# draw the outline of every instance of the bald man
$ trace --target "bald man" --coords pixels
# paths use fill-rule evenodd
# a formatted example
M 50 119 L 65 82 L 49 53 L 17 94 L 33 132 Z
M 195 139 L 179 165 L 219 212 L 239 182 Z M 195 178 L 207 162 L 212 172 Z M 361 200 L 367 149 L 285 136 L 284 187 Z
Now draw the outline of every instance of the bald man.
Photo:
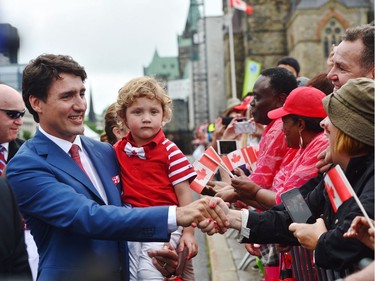
M 17 139 L 17 135 L 21 126 L 23 125 L 22 117 L 25 113 L 25 105 L 22 98 L 21 94 L 14 89 L 4 84 L 0 84 L 0 144 L 5 148 L 4 153 L 5 162 L 7 163 L 16 153 L 24 141 Z M 0 174 L 2 174 L 1 170 Z

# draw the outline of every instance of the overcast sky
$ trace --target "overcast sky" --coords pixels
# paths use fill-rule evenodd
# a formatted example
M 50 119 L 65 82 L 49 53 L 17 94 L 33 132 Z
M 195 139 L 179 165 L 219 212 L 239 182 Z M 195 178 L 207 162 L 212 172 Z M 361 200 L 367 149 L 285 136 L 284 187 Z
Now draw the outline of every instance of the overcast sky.
M 177 35 L 181 34 L 184 29 L 189 8 L 190 0 L 44 0 L 0 0 L 0 23 L 8 23 L 17 28 L 20 38 L 20 48 L 18 58 L 19 64 L 25 64 L 42 53 L 64 54 L 69 55 L 84 66 L 89 76 L 85 86 L 92 89 L 94 100 L 94 108 L 96 113 L 101 113 L 108 105 L 116 100 L 118 89 L 131 78 L 143 75 L 143 67 L 149 65 L 156 48 L 160 56 L 177 56 Z M 205 0 L 206 16 L 222 15 L 222 0 Z

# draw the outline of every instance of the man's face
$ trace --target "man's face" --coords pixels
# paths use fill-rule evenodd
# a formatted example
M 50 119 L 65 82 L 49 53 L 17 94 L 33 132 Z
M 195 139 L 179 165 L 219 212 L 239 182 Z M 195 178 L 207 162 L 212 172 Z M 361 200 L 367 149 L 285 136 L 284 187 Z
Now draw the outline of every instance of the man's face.
M 23 123 L 21 115 L 17 119 L 13 119 L 9 116 L 4 111 L 0 111 L 0 143 L 4 143 L 12 141 L 16 139 L 19 129 Z M 5 85 L 0 85 L 0 109 L 7 110 L 11 110 L 19 112 L 23 112 L 25 110 L 25 106 L 20 93 L 13 89 Z
M 73 142 L 77 135 L 83 134 L 84 130 L 84 117 L 87 107 L 87 103 L 85 97 L 85 87 L 80 77 L 72 74 L 60 73 L 61 79 L 56 80 L 51 84 L 46 102 L 44 102 L 32 96 L 30 98 L 31 104 L 34 110 L 39 114 L 40 124 L 43 129 L 48 133 L 54 136 L 68 141 Z
M 361 55 L 364 49 L 364 45 L 360 39 L 353 42 L 347 41 L 342 41 L 336 48 L 332 59 L 333 65 L 327 76 L 334 86 L 334 91 L 336 91 L 340 88 L 350 79 L 362 77 L 367 77 L 373 79 L 373 72 L 366 70 L 361 67 L 360 62 Z
M 273 91 L 270 85 L 270 78 L 265 76 L 260 76 L 254 84 L 253 93 L 254 98 L 250 104 L 251 108 L 251 112 L 255 122 L 265 125 L 269 124 L 271 121 L 267 115 L 268 112 L 279 107 L 283 104 L 280 100 L 278 96 Z

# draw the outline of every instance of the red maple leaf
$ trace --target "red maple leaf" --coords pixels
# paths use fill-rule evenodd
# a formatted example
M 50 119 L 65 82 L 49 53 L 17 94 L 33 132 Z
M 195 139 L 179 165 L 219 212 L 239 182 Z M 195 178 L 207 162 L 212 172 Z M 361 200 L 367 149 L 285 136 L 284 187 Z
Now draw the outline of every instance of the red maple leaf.
M 232 156 L 231 161 L 232 163 L 236 163 L 240 161 L 241 160 L 241 156 L 237 154 L 233 154 L 233 158 Z
M 206 169 L 203 168 L 200 170 L 195 171 L 197 172 L 197 180 L 202 180 L 206 178 L 207 174 L 207 173 Z
M 326 184 L 325 182 L 327 192 L 329 196 L 333 199 L 335 198 L 335 193 L 332 186 L 326 182 Z

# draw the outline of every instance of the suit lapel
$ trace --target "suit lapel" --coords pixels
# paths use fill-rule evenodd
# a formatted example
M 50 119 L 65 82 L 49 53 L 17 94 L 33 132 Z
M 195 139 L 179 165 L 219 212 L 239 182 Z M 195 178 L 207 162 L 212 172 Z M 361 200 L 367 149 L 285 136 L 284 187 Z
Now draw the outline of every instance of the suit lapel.
M 44 156 L 49 164 L 55 167 L 64 172 L 78 181 L 91 191 L 92 194 L 98 198 L 94 199 L 99 203 L 103 204 L 104 202 L 90 180 L 86 175 L 71 158 L 67 153 L 66 153 L 58 146 L 44 135 L 38 131 L 32 140 L 36 140 L 36 149 L 39 154 Z

